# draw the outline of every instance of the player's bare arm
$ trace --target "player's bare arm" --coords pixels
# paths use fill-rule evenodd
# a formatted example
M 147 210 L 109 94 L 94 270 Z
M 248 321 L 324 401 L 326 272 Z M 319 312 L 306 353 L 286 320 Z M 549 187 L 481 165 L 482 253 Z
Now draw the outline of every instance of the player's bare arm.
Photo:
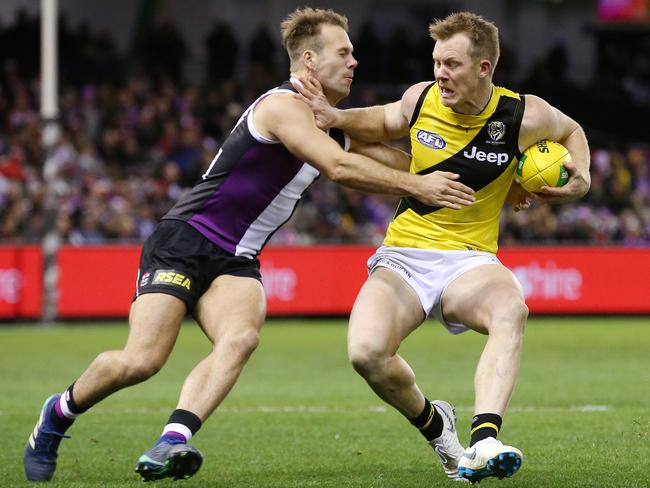
M 443 173 L 421 176 L 393 169 L 364 156 L 343 151 L 337 143 L 316 126 L 313 114 L 307 105 L 288 94 L 275 94 L 264 99 L 255 109 L 254 122 L 259 131 L 266 136 L 281 141 L 289 151 L 302 160 L 307 161 L 333 181 L 355 189 L 372 193 L 379 193 L 403 196 L 412 196 L 425 204 L 455 208 L 474 203 L 473 190 L 458 182 L 453 181 L 454 177 Z
M 559 142 L 567 148 L 572 158 L 572 162 L 564 164 L 570 176 L 567 184 L 561 187 L 544 187 L 537 193 L 532 196 L 537 200 L 549 203 L 569 202 L 585 195 L 589 189 L 591 180 L 589 172 L 590 162 L 590 155 L 587 140 L 583 130 L 575 121 L 542 99 L 532 95 L 526 95 L 526 106 L 520 132 L 519 144 L 521 151 L 543 138 Z
M 318 81 L 313 76 L 291 81 L 302 98 L 313 111 L 318 127 L 325 129 L 332 127 L 338 127 L 358 140 L 368 142 L 377 142 L 400 138 L 408 134 L 410 120 L 419 97 L 423 90 L 431 82 L 424 82 L 414 85 L 407 89 L 400 100 L 386 105 L 340 110 L 331 106 L 323 94 L 322 89 Z
M 338 127 L 356 139 L 368 142 L 382 141 L 402 137 L 408 134 L 410 121 L 422 91 L 428 86 L 431 82 L 421 82 L 407 89 L 400 100 L 386 105 L 355 109 L 338 110 L 331 106 L 323 95 L 321 87 L 317 80 L 312 77 L 300 78 L 298 82 L 293 81 L 293 85 L 302 95 L 302 100 L 306 102 L 313 111 L 316 122 L 321 128 Z M 454 173 L 437 171 L 425 176 L 433 181 L 439 200 L 438 205 L 459 209 L 463 205 L 471 204 L 474 200 L 472 189 L 456 181 L 460 176 Z M 328 124 L 322 125 L 322 120 L 327 120 Z M 319 113 L 325 114 L 319 118 Z
M 411 156 L 405 152 L 392 146 L 382 143 L 364 143 L 353 139 L 351 142 L 350 151 L 354 153 L 362 155 L 375 160 L 388 167 L 402 171 L 409 171 L 411 162 Z M 427 177 L 438 181 L 441 197 L 451 198 L 453 197 L 460 198 L 460 201 L 455 200 L 453 201 L 462 204 L 469 204 L 475 200 L 472 198 L 468 199 L 467 197 L 473 194 L 473 190 L 460 183 L 454 181 L 459 178 L 455 173 L 437 171 Z M 450 188 L 443 188 L 446 184 Z M 461 208 L 459 207 L 450 207 L 453 208 Z
M 383 143 L 365 143 L 351 138 L 349 151 L 353 153 L 365 156 L 391 168 L 401 171 L 409 171 L 411 162 L 411 155 L 393 146 Z

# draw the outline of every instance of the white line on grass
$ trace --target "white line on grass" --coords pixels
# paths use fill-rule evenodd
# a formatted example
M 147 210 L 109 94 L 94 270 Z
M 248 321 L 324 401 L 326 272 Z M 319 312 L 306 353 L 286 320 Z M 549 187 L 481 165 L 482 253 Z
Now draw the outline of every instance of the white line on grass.
M 391 411 L 390 407 L 382 406 L 352 407 L 312 406 L 249 406 L 245 407 L 225 406 L 217 409 L 214 413 L 273 413 L 305 413 L 316 414 L 343 413 L 385 413 Z M 576 405 L 574 406 L 514 406 L 509 408 L 507 412 L 525 413 L 548 412 L 578 412 L 585 413 L 610 411 L 613 407 L 606 405 Z M 165 413 L 169 411 L 170 407 L 106 407 L 98 406 L 91 411 L 98 414 L 136 414 Z M 473 412 L 473 407 L 467 406 L 455 406 L 456 411 L 465 412 Z M 0 416 L 15 414 L 16 412 L 0 411 Z
M 225 407 L 218 410 L 224 413 L 249 413 L 253 412 L 270 413 L 347 413 L 360 412 L 383 413 L 390 411 L 390 408 L 385 406 L 371 406 L 363 408 L 345 407 L 305 406 L 258 406 L 256 407 Z M 507 410 L 513 412 L 525 413 L 530 412 L 565 411 L 592 412 L 601 412 L 610 410 L 611 407 L 607 405 L 578 405 L 574 406 L 530 406 L 512 407 Z M 473 407 L 467 406 L 458 406 L 454 408 L 458 411 L 469 412 L 473 412 Z

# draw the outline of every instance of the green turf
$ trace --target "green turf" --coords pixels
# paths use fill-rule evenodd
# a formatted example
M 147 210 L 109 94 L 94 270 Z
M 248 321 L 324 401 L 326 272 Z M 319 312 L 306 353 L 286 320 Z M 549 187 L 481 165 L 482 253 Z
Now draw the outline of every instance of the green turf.
M 203 468 L 193 479 L 173 485 L 192 487 L 428 487 L 457 486 L 447 481 L 428 446 L 402 417 L 382 404 L 348 365 L 345 352 L 346 332 L 343 321 L 270 321 L 263 331 L 261 344 L 229 397 L 192 442 L 206 455 Z M 504 423 L 501 439 L 522 449 L 526 457 L 521 471 L 512 480 L 485 480 L 480 487 L 500 485 L 518 487 L 650 487 L 650 373 L 648 353 L 650 342 L 650 318 L 572 318 L 568 319 L 531 319 L 528 325 L 520 379 Z M 79 420 L 70 432 L 72 439 L 62 441 L 58 470 L 50 487 L 143 486 L 133 471 L 135 461 L 156 437 L 175 403 L 182 378 L 210 347 L 197 328 L 190 324 L 184 327 L 174 353 L 163 371 L 148 382 L 113 395 Z M 99 351 L 122 346 L 127 330 L 123 324 L 49 327 L 10 326 L 0 327 L 0 424 L 3 440 L 0 456 L 0 487 L 27 486 L 22 469 L 22 448 L 46 396 L 67 386 Z M 471 413 L 473 370 L 484 339 L 473 332 L 455 338 L 433 322 L 419 329 L 404 344 L 401 352 L 418 373 L 418 383 L 430 398 L 444 398 L 456 404 L 462 441 L 466 444 Z M 156 483 L 171 487 L 171 480 Z

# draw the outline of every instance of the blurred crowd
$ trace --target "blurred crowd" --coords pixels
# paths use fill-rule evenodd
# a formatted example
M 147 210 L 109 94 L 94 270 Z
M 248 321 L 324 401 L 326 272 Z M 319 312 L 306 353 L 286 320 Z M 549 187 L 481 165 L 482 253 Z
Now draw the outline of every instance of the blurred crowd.
M 259 94 L 285 78 L 287 67 L 275 36 L 262 24 L 247 46 L 240 46 L 229 25 L 218 21 L 205 39 L 207 83 L 189 82 L 183 78 L 186 47 L 171 21 L 163 21 L 145 35 L 131 60 L 117 53 L 108 35 L 95 33 L 86 25 L 73 29 L 62 23 L 62 41 L 77 48 L 61 53 L 62 79 L 60 91 L 60 138 L 47 152 L 41 141 L 48 124 L 40 119 L 38 72 L 38 45 L 19 48 L 2 40 L 26 30 L 33 34 L 37 21 L 21 13 L 12 26 L 0 30 L 0 242 L 93 244 L 111 242 L 141 242 L 176 201 L 199 178 L 242 113 Z M 539 244 L 576 243 L 650 245 L 650 142 L 611 138 L 592 137 L 592 187 L 587 197 L 576 203 L 554 206 L 538 205 L 517 213 L 508 208 L 502 215 L 501 244 Z M 397 199 L 354 192 L 321 178 L 311 187 L 289 223 L 274 236 L 270 244 L 356 243 L 379 244 L 397 205 Z M 348 105 L 365 105 L 393 100 L 400 95 L 404 82 L 431 78 L 414 59 L 429 59 L 430 43 L 393 73 L 374 57 L 372 26 L 363 26 L 363 42 L 356 42 L 360 66 L 369 66 L 366 71 L 360 70 Z M 397 31 L 390 38 L 386 53 L 408 53 L 406 32 Z M 506 83 L 511 64 L 506 46 L 500 77 Z M 638 77 L 633 78 L 648 91 L 649 81 Z M 581 121 L 590 136 L 589 119 Z M 378 85 L 376 78 L 392 81 Z

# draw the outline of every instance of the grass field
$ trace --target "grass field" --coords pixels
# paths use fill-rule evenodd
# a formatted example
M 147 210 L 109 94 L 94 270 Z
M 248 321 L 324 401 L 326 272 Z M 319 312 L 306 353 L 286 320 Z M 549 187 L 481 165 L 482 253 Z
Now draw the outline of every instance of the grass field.
M 204 466 L 193 479 L 173 485 L 191 487 L 432 487 L 457 486 L 446 480 L 432 451 L 400 415 L 384 406 L 346 362 L 344 321 L 269 321 L 262 332 L 262 342 L 230 396 L 204 426 L 192 443 L 205 454 Z M 526 458 L 522 469 L 512 480 L 485 480 L 480 487 L 650 487 L 650 318 L 531 319 L 528 326 L 520 377 L 500 438 L 522 449 Z M 196 326 L 187 323 L 167 367 L 148 382 L 118 393 L 95 407 L 70 430 L 73 439 L 63 441 L 53 487 L 118 487 L 143 486 L 133 471 L 136 458 L 154 441 L 175 404 L 182 378 L 210 347 Z M 0 427 L 5 439 L 0 454 L 0 487 L 27 486 L 22 469 L 22 450 L 45 396 L 65 388 L 101 350 L 121 347 L 128 331 L 123 323 L 46 327 L 14 326 L 0 327 Z M 418 383 L 430 398 L 444 398 L 456 404 L 462 443 L 467 443 L 472 401 L 472 372 L 485 339 L 471 332 L 454 338 L 433 322 L 417 330 L 400 350 L 418 373 Z M 156 484 L 171 487 L 171 480 Z

